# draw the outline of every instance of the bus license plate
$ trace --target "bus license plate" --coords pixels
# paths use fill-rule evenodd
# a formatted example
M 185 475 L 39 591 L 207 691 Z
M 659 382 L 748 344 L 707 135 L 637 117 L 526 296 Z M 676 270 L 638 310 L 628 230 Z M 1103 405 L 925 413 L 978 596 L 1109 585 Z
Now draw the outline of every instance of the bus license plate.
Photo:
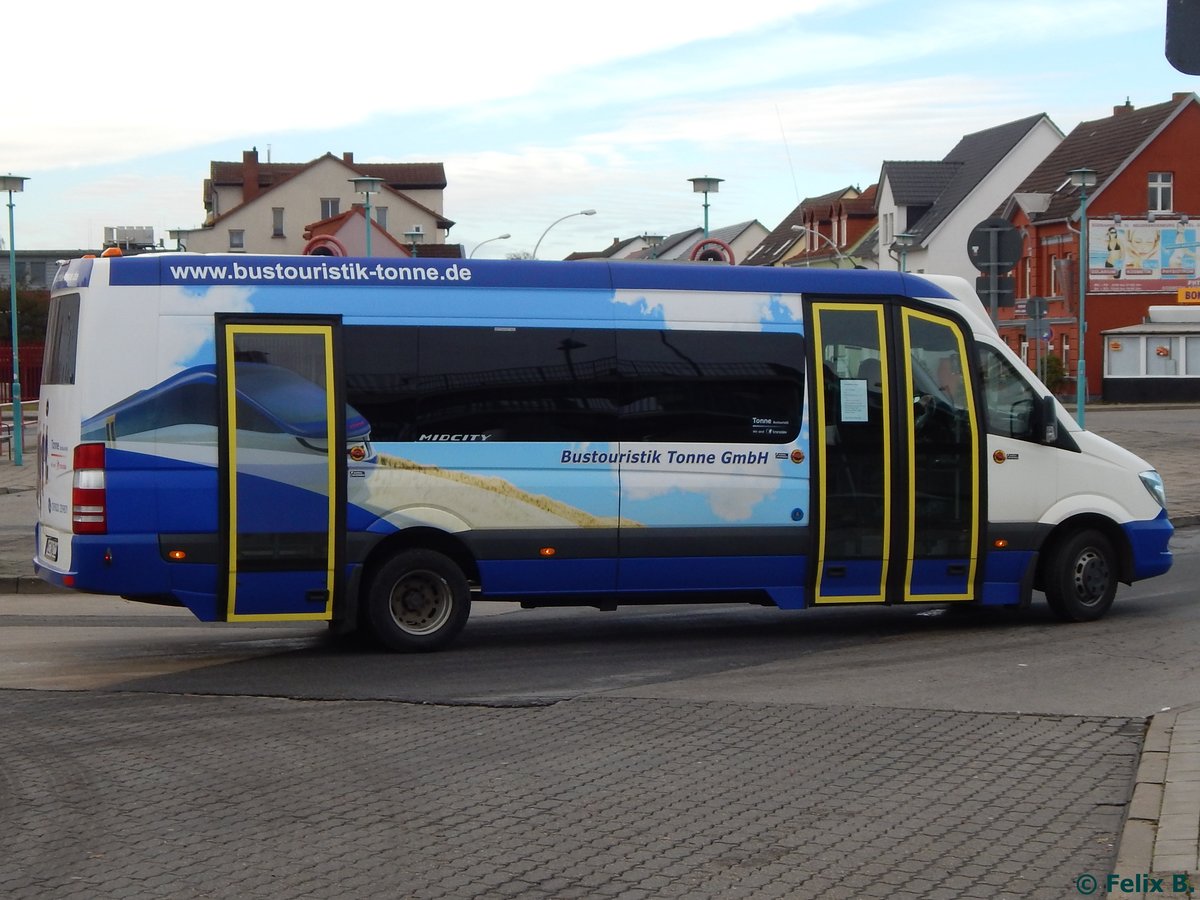
M 45 538 L 44 557 L 51 562 L 57 562 L 59 545 L 58 538 L 54 536 L 48 536 Z

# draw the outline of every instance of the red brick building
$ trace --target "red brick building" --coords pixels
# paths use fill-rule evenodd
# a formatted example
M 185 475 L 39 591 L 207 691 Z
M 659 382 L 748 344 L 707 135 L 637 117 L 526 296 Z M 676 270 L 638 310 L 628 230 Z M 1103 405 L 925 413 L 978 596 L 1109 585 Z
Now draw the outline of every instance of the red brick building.
M 1200 286 L 1196 240 L 1200 225 L 1200 99 L 1193 93 L 1176 93 L 1170 101 L 1136 110 L 1129 102 L 1114 108 L 1112 116 L 1079 124 L 1019 186 L 1000 213 L 1023 233 L 1022 257 L 1014 270 L 1016 307 L 1001 310 L 1000 334 L 1033 365 L 1035 350 L 1027 334 L 1026 298 L 1043 297 L 1049 301 L 1045 326 L 1050 333 L 1040 350 L 1058 356 L 1070 378 L 1061 393 L 1074 393 L 1078 358 L 1080 206 L 1085 199 L 1084 220 L 1088 235 L 1088 264 L 1084 267 L 1086 332 L 1085 356 L 1088 396 L 1101 396 L 1106 352 L 1103 331 L 1142 323 L 1150 306 L 1172 305 L 1184 300 L 1184 288 Z M 1083 169 L 1094 171 L 1094 185 L 1082 191 L 1071 182 L 1070 172 Z

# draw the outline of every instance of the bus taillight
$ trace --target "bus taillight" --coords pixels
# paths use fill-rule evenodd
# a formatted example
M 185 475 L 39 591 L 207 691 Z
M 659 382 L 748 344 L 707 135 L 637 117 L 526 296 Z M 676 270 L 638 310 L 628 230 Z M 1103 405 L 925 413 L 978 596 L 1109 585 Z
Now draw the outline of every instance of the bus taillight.
M 103 534 L 107 532 L 107 520 L 106 479 L 104 465 L 104 445 L 100 443 L 85 443 L 75 447 L 73 460 L 72 515 L 73 531 L 77 534 Z

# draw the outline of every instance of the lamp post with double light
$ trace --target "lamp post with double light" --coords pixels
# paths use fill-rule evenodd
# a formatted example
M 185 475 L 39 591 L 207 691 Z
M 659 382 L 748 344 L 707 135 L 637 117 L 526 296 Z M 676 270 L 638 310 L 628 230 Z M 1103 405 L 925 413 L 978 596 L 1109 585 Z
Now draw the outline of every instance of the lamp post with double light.
M 425 234 L 419 224 L 413 226 L 413 229 L 404 233 L 405 238 L 410 242 L 411 257 L 415 259 L 418 255 L 418 246 Z
M 8 191 L 9 257 L 10 307 L 12 354 L 12 373 L 11 396 L 13 416 L 12 435 L 13 459 L 14 465 L 19 466 L 23 465 L 23 438 L 22 429 L 23 423 L 18 344 L 18 310 L 16 284 L 16 273 L 14 225 L 14 208 L 13 193 L 22 192 L 26 177 L 9 175 L 0 176 L 0 191 Z
M 379 192 L 383 182 L 382 178 L 370 176 L 359 176 L 348 179 L 354 186 L 355 191 L 364 195 L 365 233 L 365 255 L 370 257 L 372 253 L 371 194 Z
M 903 232 L 895 235 L 894 244 L 893 246 L 897 249 L 899 257 L 899 269 L 902 273 L 907 271 L 907 255 L 909 250 L 917 244 L 917 236 L 907 232 Z
M 1088 238 L 1086 208 L 1088 188 L 1094 187 L 1097 182 L 1097 172 L 1085 166 L 1068 171 L 1071 184 L 1080 189 L 1079 219 L 1079 232 L 1080 238 L 1078 272 L 1078 330 L 1076 419 L 1080 427 L 1084 427 L 1087 390 L 1085 351 L 1086 319 L 1085 311 L 1088 270 Z

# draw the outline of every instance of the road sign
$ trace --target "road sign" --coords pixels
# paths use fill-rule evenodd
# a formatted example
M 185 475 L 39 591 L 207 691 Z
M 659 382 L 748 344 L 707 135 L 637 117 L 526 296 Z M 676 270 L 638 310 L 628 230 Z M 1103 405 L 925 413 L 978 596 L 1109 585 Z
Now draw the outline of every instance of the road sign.
M 1167 0 L 1165 54 L 1168 61 L 1178 71 L 1192 75 L 1200 75 L 1200 48 L 1195 37 L 1200 30 L 1200 3 L 1195 0 Z
M 1025 327 L 1025 337 L 1028 342 L 1040 341 L 1044 343 L 1049 343 L 1053 337 L 1053 332 L 1050 326 L 1032 321 L 1027 321 Z
M 979 271 L 989 274 L 1001 275 L 1010 271 L 1020 258 L 1022 249 L 1021 233 L 1006 220 L 1000 217 L 991 217 L 978 224 L 971 232 L 968 238 L 967 249 L 971 261 Z
M 993 281 L 989 276 L 981 276 L 976 279 L 976 290 L 981 299 L 990 309 L 1011 307 L 1014 305 L 1015 279 L 1009 276 L 1000 276 Z

